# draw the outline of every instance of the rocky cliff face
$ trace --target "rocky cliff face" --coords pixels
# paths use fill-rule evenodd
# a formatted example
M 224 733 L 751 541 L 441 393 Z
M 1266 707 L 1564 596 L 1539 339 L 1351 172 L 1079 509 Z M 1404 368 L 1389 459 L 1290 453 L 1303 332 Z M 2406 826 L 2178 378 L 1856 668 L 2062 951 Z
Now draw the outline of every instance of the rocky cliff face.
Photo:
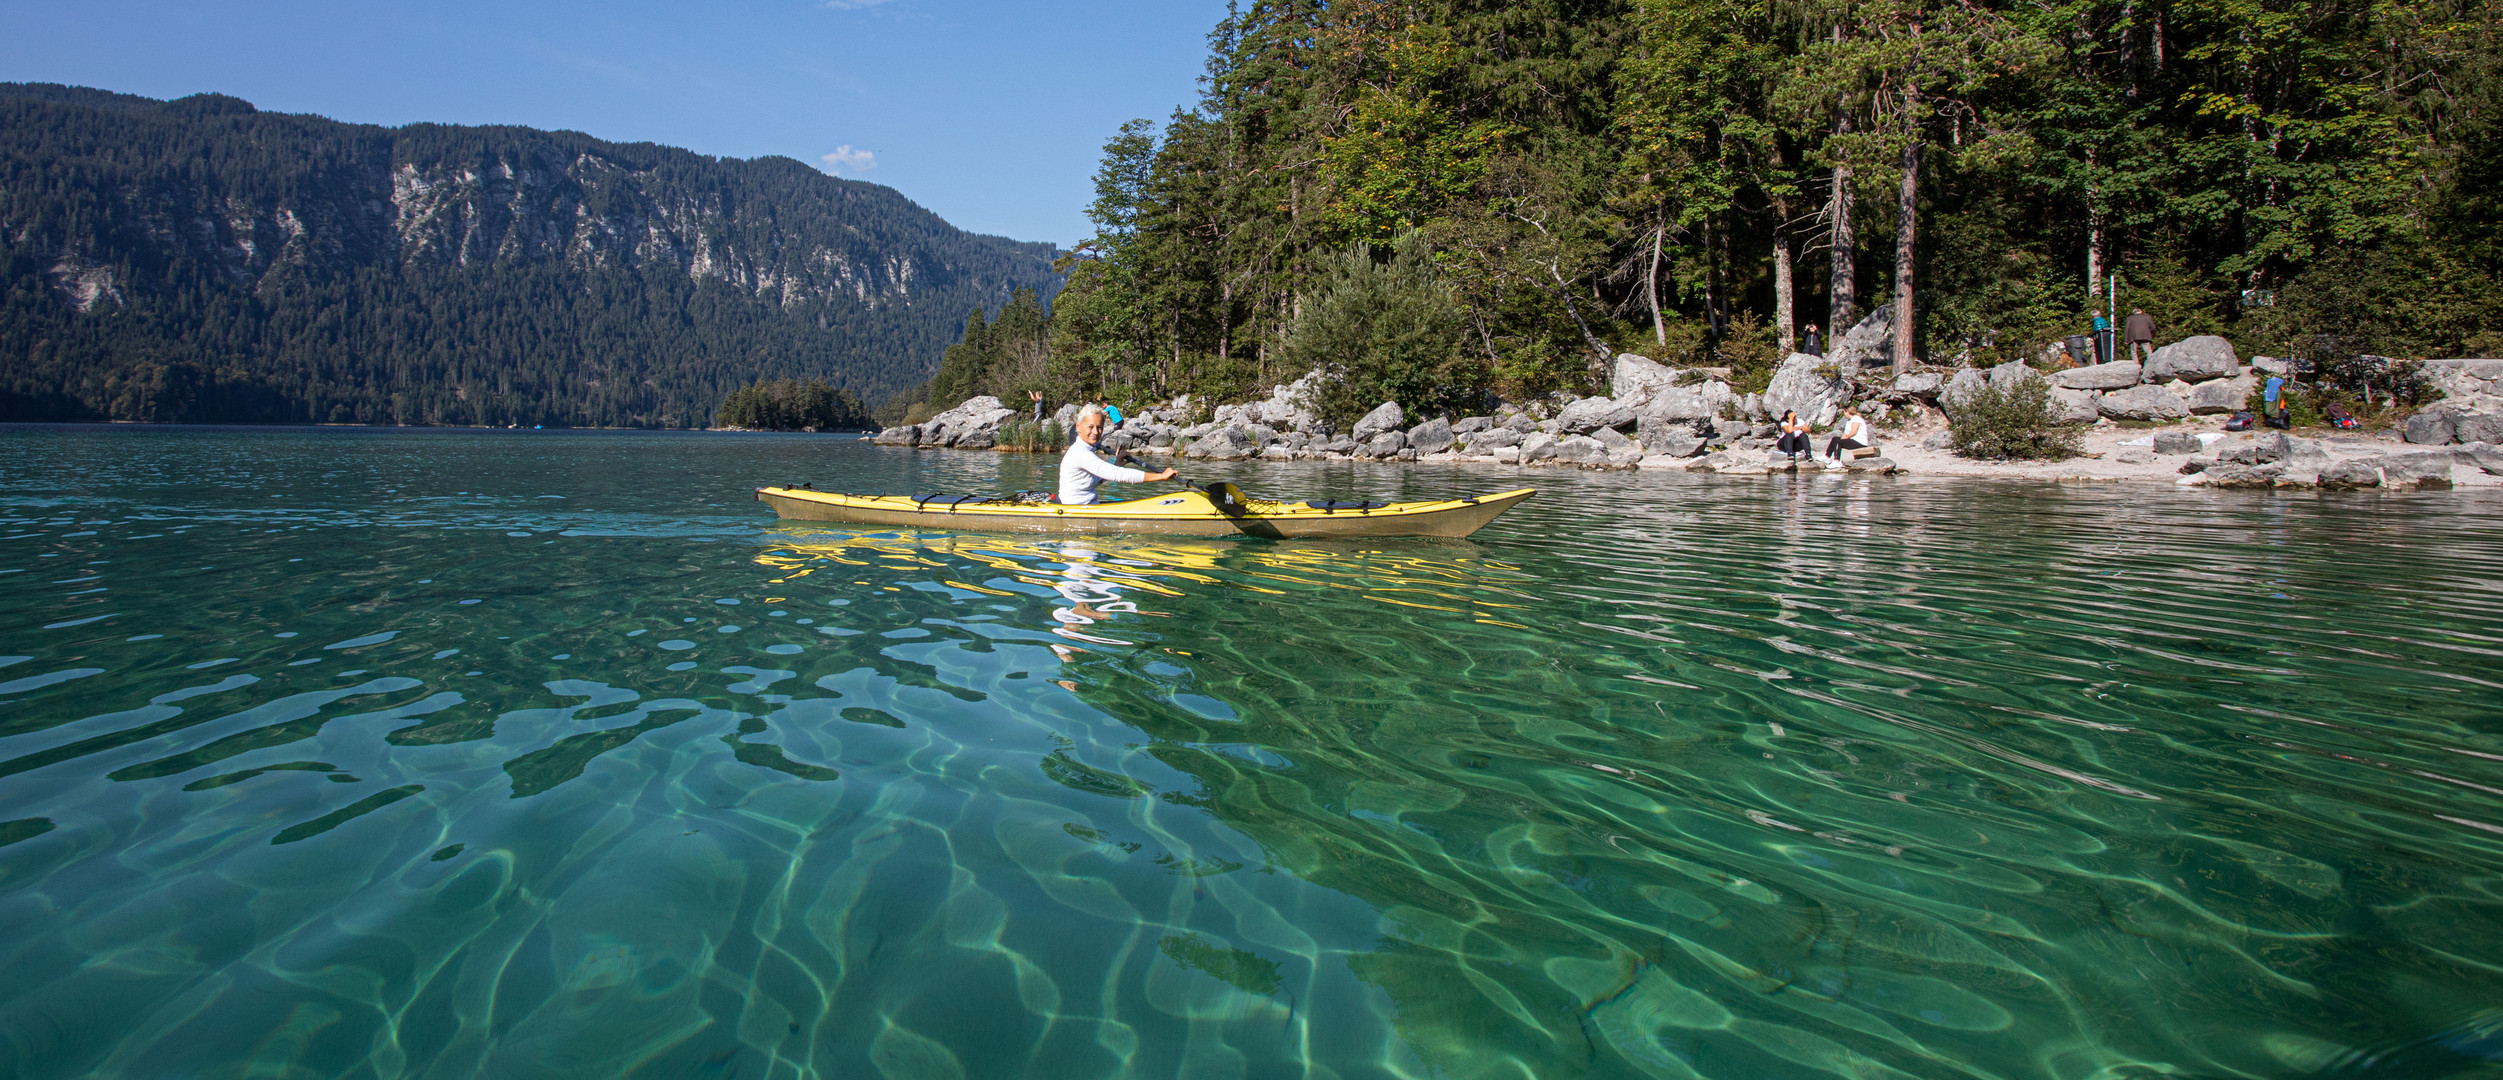
M 908 301 L 950 284 L 998 292 L 1047 283 L 1051 247 L 964 234 L 885 187 L 830 178 L 790 159 L 722 160 L 664 147 L 606 143 L 570 132 L 421 125 L 391 130 L 258 112 L 237 99 L 208 97 L 164 103 L 90 91 L 36 104 L 19 96 L 10 105 L 52 112 L 94 110 L 115 113 L 118 127 L 182 124 L 189 142 L 240 141 L 246 146 L 157 155 L 101 137 L 60 139 L 26 171 L 66 173 L 82 190 L 46 192 L 39 179 L 0 198 L 0 229 L 18 243 L 50 243 L 53 279 L 64 300 L 84 308 L 125 299 L 113 268 L 135 254 L 193 260 L 256 286 L 299 272 L 337 271 L 360 265 L 566 263 L 583 270 L 670 270 L 782 303 Z M 103 212 L 99 215 L 61 214 L 65 200 Z
M 0 83 L 0 252 L 18 295 L 39 280 L 64 317 L 217 308 L 247 296 L 264 308 L 320 302 L 420 308 L 388 331 L 434 333 L 526 307 L 584 317 L 574 297 L 596 296 L 602 320 L 647 319 L 635 340 L 694 336 L 674 350 L 746 351 L 744 378 L 781 374 L 826 377 L 874 396 L 924 379 L 972 306 L 1000 307 L 1018 287 L 1049 297 L 1059 284 L 1054 247 L 962 232 L 888 188 L 830 177 L 791 159 L 721 160 L 678 149 L 523 128 L 416 125 L 390 129 L 260 111 L 237 99 L 208 94 L 169 102 L 69 87 Z M 282 327 L 227 326 L 205 336 L 235 346 L 216 356 L 173 320 L 155 333 L 172 358 L 208 370 L 257 370 L 263 357 L 322 319 L 310 312 Z M 83 367 L 112 362 L 100 344 L 92 358 L 47 354 L 40 362 L 63 364 L 63 390 L 33 385 L 19 392 L 78 396 Z M 60 343 L 105 332 L 95 328 L 28 324 L 29 339 Z M 372 348 L 433 349 L 448 342 L 374 340 Z M 707 317 L 737 323 L 738 333 L 704 331 Z M 525 355 L 537 346 L 501 341 L 503 352 Z M 725 294 L 744 309 L 724 315 Z

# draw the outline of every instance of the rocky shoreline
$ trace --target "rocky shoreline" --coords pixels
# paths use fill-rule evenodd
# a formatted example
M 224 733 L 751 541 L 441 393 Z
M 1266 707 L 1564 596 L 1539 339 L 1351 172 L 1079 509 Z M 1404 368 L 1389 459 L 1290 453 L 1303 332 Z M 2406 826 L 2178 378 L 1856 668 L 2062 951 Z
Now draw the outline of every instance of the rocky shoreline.
M 1411 419 L 1398 402 L 1384 402 L 1342 433 L 1312 412 L 1318 372 L 1273 389 L 1267 399 L 1213 407 L 1186 396 L 1137 410 L 1102 439 L 1108 453 L 1201 460 L 1337 460 L 1492 466 L 1705 471 L 1733 476 L 1822 471 L 2081 481 L 2155 481 L 2224 488 L 2411 489 L 2503 485 L 2503 360 L 2433 360 L 2427 368 L 2447 398 L 2411 416 L 2404 431 L 2301 437 L 2273 431 L 2226 433 L 2223 421 L 2248 400 L 2261 376 L 2288 368 L 2266 356 L 2244 366 L 2224 338 L 2194 337 L 2157 349 L 2144 365 L 2127 361 L 2045 372 L 2022 363 L 1902 374 L 1867 369 L 1892 331 L 1882 308 L 1841 340 L 1831 357 L 1791 354 L 1760 393 L 1737 393 L 1718 369 L 1674 369 L 1632 353 L 1616 357 L 1609 395 L 1500 405 L 1484 415 Z M 1960 458 L 1947 449 L 1946 413 L 1963 394 L 2041 377 L 2063 419 L 2081 428 L 2082 456 L 2058 462 L 1997 462 Z M 1022 415 L 988 396 L 973 398 L 920 424 L 888 428 L 870 438 L 881 445 L 983 450 L 997 448 L 1002 428 Z M 1876 427 L 1878 444 L 1841 463 L 1791 461 L 1772 451 L 1776 418 L 1789 409 L 1827 429 L 1845 404 L 1857 404 Z M 1071 403 L 1050 417 L 1066 433 L 1079 407 Z

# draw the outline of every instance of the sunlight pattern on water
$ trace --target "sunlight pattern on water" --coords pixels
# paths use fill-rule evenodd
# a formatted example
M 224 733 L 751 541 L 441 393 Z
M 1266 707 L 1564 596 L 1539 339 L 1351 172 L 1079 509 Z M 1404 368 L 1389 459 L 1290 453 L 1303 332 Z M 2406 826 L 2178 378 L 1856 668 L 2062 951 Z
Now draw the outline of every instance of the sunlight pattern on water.
M 806 478 L 823 488 L 980 491 L 1042 486 L 1044 459 L 890 450 L 819 438 L 10 428 L 0 446 L 0 1075 L 1307 1076 L 2487 1076 L 2503 1071 L 2503 596 L 2502 502 L 2476 493 L 2283 497 L 1818 477 L 1760 481 L 1532 471 L 1544 492 L 1471 541 L 1288 542 L 948 535 L 775 524 L 746 490 Z M 1514 470 L 1257 464 L 1199 470 L 1270 495 L 1419 499 L 1513 485 Z

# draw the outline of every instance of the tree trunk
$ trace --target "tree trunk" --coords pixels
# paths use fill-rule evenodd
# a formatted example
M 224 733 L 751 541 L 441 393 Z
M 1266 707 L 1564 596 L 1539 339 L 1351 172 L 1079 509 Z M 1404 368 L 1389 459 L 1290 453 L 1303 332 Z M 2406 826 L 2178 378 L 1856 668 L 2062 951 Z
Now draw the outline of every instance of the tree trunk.
M 1560 275 L 1560 268 L 1551 261 L 1547 267 L 1558 288 L 1556 295 L 1563 303 L 1600 365 L 1604 366 L 1613 360 L 1613 353 L 1602 339 L 1595 334 L 1574 303 L 1571 285 Z
M 1901 166 L 1896 244 L 1893 326 L 1894 332 L 1893 367 L 1898 374 L 1908 372 L 1915 362 L 1913 349 L 1914 259 L 1916 235 L 1918 178 L 1922 144 L 1917 119 L 1918 94 L 1916 89 L 1907 89 L 1905 96 L 1908 121 Z
M 2093 149 L 2089 148 L 2084 152 L 2088 175 L 2086 192 L 2087 214 L 2087 239 L 2085 255 L 2085 274 L 2086 294 L 2090 302 L 2097 297 L 2103 271 L 2102 256 L 2104 244 L 2104 221 L 2093 176 L 2098 160 Z
M 1663 253 L 1665 230 L 1664 205 L 1655 208 L 1655 232 L 1646 281 L 1647 294 L 1656 342 L 1665 348 L 1666 340 L 1665 328 L 1657 289 L 1659 264 Z
M 1838 161 L 1832 171 L 1832 191 L 1829 205 L 1831 254 L 1827 332 L 1829 340 L 1838 340 L 1855 324 L 1856 296 L 1856 236 L 1853 224 L 1852 170 L 1848 162 Z M 1836 122 L 1836 134 L 1848 133 L 1851 127 L 1847 117 Z
M 1705 313 L 1708 333 L 1717 340 L 1723 332 L 1723 308 L 1721 292 L 1721 254 L 1725 244 L 1714 218 L 1706 217 L 1702 224 L 1702 245 L 1706 262 L 1703 281 Z
M 1796 351 L 1794 262 L 1793 241 L 1785 226 L 1789 216 L 1786 200 L 1776 199 L 1771 202 L 1775 217 L 1773 252 L 1775 325 L 1780 352 L 1785 356 Z

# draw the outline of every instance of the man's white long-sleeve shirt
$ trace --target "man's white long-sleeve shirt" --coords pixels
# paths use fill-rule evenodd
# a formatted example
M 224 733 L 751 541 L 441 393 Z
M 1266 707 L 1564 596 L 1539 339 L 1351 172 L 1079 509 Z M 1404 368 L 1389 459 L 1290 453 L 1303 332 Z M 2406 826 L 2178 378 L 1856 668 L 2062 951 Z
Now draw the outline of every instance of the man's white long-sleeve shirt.
M 1145 482 L 1147 474 L 1142 470 L 1120 467 L 1103 460 L 1091 446 L 1081 441 L 1073 441 L 1064 455 L 1060 468 L 1059 501 L 1067 505 L 1087 505 L 1097 501 L 1097 487 L 1102 480 L 1129 483 Z

